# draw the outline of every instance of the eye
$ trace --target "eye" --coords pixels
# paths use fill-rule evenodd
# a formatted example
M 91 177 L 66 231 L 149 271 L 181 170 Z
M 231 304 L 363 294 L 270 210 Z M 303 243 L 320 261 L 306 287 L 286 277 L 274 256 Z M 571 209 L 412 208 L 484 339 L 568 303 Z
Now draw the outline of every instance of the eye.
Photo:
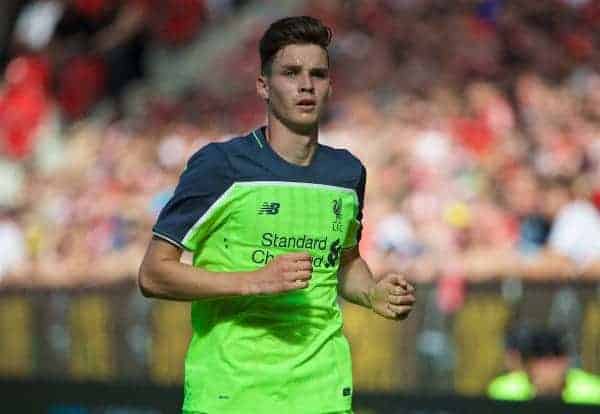
M 326 71 L 323 71 L 319 70 L 311 73 L 312 76 L 320 79 L 324 79 L 327 78 L 328 75 Z
M 285 70 L 283 74 L 284 74 L 284 76 L 290 77 L 295 76 L 295 72 L 292 70 L 291 70 L 287 69 L 289 70 Z

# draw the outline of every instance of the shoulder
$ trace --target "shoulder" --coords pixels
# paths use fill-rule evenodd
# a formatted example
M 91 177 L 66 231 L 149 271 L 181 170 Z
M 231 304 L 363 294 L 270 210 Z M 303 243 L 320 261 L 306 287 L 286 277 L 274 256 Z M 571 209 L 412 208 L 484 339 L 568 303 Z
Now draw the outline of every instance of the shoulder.
M 246 134 L 248 135 L 237 136 L 224 141 L 213 144 L 226 156 L 230 156 L 246 152 L 251 148 L 254 148 L 253 142 L 251 141 L 250 134 Z
M 331 162 L 347 165 L 350 168 L 359 169 L 363 167 L 362 162 L 354 155 L 349 151 L 345 149 L 339 148 L 335 148 L 327 145 L 319 144 L 320 148 L 320 151 L 322 151 L 326 159 Z
M 186 166 L 186 171 L 204 169 L 211 166 L 218 165 L 224 160 L 224 153 L 219 147 L 219 143 L 209 143 L 198 150 L 194 153 L 192 155 L 189 159 Z
M 233 177 L 230 159 L 230 153 L 236 146 L 233 139 L 223 142 L 215 142 L 207 144 L 195 152 L 188 160 L 184 170 L 181 175 L 178 187 L 179 192 L 201 192 L 220 193 L 224 191 L 231 185 Z
M 590 202 L 581 200 L 577 200 L 566 205 L 559 213 L 559 218 L 575 219 L 595 221 L 600 217 L 600 215 L 597 210 Z
M 350 180 L 355 182 L 360 181 L 365 174 L 366 170 L 362 162 L 348 150 L 339 148 L 335 148 L 325 145 L 320 144 L 320 151 L 322 154 L 322 159 L 327 169 L 331 175 L 339 180 L 346 181 Z
M 600 232 L 600 215 L 593 205 L 588 202 L 582 201 L 575 201 L 565 206 L 560 210 L 551 227 L 551 239 L 558 234 L 575 234 L 575 232 L 585 232 L 590 234 Z
M 210 143 L 204 146 L 191 155 L 187 163 L 186 169 L 202 171 L 211 170 L 223 170 L 229 168 L 229 160 L 231 157 L 248 150 L 247 137 L 243 136 L 239 136 L 223 141 Z

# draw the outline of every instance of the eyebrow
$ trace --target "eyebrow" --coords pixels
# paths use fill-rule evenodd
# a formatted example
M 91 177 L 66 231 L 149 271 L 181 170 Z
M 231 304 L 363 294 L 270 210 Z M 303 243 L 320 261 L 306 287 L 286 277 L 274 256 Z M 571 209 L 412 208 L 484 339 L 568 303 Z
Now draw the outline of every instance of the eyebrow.
M 302 65 L 289 64 L 285 64 L 281 66 L 284 70 L 286 69 L 291 70 L 298 71 L 302 69 Z M 316 72 L 314 71 L 323 72 L 327 72 L 329 71 L 329 67 L 325 66 L 318 66 L 309 69 L 310 72 Z

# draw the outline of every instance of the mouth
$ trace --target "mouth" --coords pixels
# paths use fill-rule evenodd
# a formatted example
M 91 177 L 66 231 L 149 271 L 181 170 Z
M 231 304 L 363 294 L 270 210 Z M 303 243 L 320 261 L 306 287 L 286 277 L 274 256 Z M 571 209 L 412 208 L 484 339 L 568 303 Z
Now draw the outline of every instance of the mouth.
M 306 98 L 307 99 L 302 99 L 297 102 L 296 104 L 299 108 L 304 109 L 314 109 L 316 105 L 316 101 L 314 99 L 310 99 Z

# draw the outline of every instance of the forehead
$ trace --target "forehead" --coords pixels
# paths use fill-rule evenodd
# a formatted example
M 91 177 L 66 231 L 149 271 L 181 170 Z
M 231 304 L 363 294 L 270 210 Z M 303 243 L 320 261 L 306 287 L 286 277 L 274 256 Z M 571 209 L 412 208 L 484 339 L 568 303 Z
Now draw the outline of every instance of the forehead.
M 284 47 L 277 52 L 273 61 L 273 66 L 286 66 L 290 65 L 299 66 L 310 68 L 317 67 L 328 67 L 328 63 L 327 52 L 320 46 L 313 44 L 292 44 Z

